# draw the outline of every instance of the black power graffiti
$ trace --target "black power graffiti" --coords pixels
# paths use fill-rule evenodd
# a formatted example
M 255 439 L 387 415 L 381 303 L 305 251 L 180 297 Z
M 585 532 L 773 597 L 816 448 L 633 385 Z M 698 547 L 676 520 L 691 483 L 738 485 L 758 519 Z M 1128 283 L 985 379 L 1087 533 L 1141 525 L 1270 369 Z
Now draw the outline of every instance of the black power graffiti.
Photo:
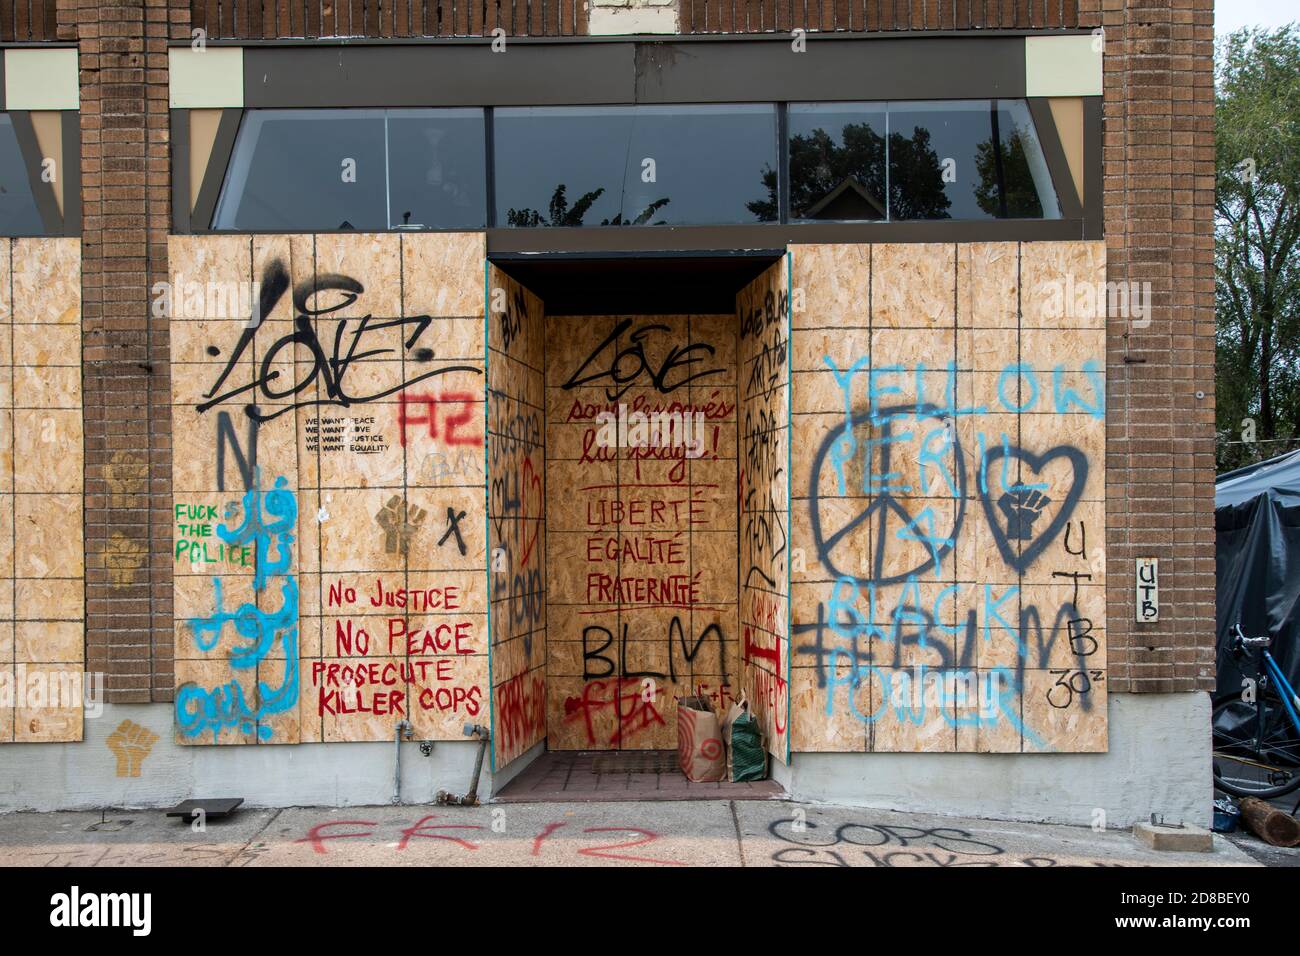
M 995 542 L 1004 561 L 1018 572 L 1022 572 L 1031 565 L 1061 531 L 1072 514 L 1085 488 L 1088 471 L 1088 458 L 1080 449 L 1064 445 L 1055 447 L 1040 455 L 1015 446 L 996 445 L 986 450 L 981 466 L 980 499 Z M 1064 459 L 1073 466 L 1072 482 L 1054 517 L 1046 527 L 1034 532 L 1033 526 L 1051 499 L 1037 489 L 1018 482 L 999 495 L 997 506 L 1005 519 L 1000 522 L 994 508 L 991 486 L 986 477 L 995 461 L 1014 458 L 1039 475 L 1053 460 Z
M 428 362 L 434 353 L 426 347 L 417 348 L 418 341 L 434 322 L 429 315 L 376 319 L 370 313 L 356 320 L 338 318 L 329 351 L 317 335 L 316 322 L 354 304 L 365 291 L 362 283 L 348 276 L 327 273 L 302 282 L 293 290 L 294 331 L 275 340 L 267 349 L 252 381 L 226 388 L 227 381 L 240 364 L 264 323 L 259 320 L 272 312 L 289 285 L 284 263 L 276 259 L 264 271 L 259 300 L 259 313 L 240 336 L 223 369 L 196 409 L 201 413 L 245 393 L 258 392 L 269 401 L 293 400 L 264 413 L 257 405 L 246 405 L 244 411 L 251 420 L 270 421 L 294 409 L 307 406 L 364 404 L 394 394 L 421 381 L 458 371 L 482 375 L 482 369 L 469 365 L 451 365 L 423 371 L 391 387 L 361 394 L 350 394 L 345 375 L 356 361 L 397 352 L 394 348 L 369 348 L 358 351 L 364 339 L 368 342 L 387 329 L 410 330 L 402 344 L 416 362 Z M 313 356 L 309 372 L 282 387 L 277 362 L 294 365 L 294 352 L 300 345 Z M 316 297 L 327 292 L 341 292 L 340 302 L 316 308 Z M 325 398 L 297 397 L 319 391 Z M 208 354 L 218 355 L 221 351 L 213 345 Z

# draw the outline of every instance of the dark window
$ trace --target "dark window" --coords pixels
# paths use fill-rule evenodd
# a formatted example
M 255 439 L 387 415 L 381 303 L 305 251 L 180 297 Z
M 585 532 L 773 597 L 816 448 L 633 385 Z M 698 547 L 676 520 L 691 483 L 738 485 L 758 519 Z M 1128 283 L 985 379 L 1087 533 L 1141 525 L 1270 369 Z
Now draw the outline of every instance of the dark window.
M 305 110 L 260 110 L 247 112 L 241 126 L 213 221 L 213 228 L 240 231 L 313 230 L 470 229 L 484 227 L 486 206 L 483 111 L 475 109 L 432 109 L 376 110 L 357 109 L 341 111 Z
M 7 115 L 0 114 L 0 236 L 43 236 L 46 231 L 33 194 L 27 166 L 21 151 L 11 118 Z
M 890 103 L 888 107 L 888 151 L 890 218 L 895 220 L 948 219 L 1060 218 L 1060 212 L 1027 106 L 1021 101 L 971 101 Z
M 887 217 L 885 132 L 886 112 L 883 104 L 804 104 L 790 107 L 788 112 L 790 215 L 793 220 L 882 220 Z
M 778 221 L 783 189 L 787 189 L 790 221 L 1060 219 L 1061 211 L 1027 104 L 1022 100 L 941 101 L 790 104 L 786 145 L 777 146 L 777 111 L 773 104 L 499 108 L 494 113 L 494 157 L 486 156 L 482 109 L 251 110 L 245 113 L 213 219 L 213 229 L 236 231 L 385 231 L 399 229 L 482 229 L 487 223 L 487 163 L 494 163 L 495 225 L 504 227 L 644 225 L 718 225 Z M 788 183 L 779 182 L 777 149 L 787 148 Z M 28 192 L 26 213 L 39 231 L 39 219 Z M 0 146 L 17 154 L 10 128 Z
M 496 109 L 494 135 L 497 226 L 689 225 L 774 221 L 776 217 L 776 115 L 771 105 L 712 105 L 569 108 Z

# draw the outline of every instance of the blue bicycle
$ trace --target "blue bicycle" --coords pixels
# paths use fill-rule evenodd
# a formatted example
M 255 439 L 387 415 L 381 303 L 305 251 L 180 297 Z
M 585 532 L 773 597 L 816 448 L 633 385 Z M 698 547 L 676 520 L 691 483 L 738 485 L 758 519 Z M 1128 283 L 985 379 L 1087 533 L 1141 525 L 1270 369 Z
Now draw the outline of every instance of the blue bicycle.
M 1230 651 L 1242 663 L 1253 655 L 1255 659 L 1254 676 L 1247 675 L 1242 692 L 1220 697 L 1212 711 L 1214 780 L 1216 788 L 1238 797 L 1250 796 L 1267 799 L 1290 793 L 1300 787 L 1300 700 L 1268 649 L 1272 637 L 1246 637 L 1239 624 L 1234 629 Z

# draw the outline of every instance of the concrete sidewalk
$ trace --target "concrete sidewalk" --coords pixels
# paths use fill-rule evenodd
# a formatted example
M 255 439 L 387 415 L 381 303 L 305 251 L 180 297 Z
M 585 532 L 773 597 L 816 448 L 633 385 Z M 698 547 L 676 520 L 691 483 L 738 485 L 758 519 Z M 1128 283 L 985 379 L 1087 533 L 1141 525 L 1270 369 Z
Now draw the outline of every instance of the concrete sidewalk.
M 158 810 L 95 812 L 17 813 L 0 816 L 0 866 L 58 866 L 493 865 L 497 866 L 730 865 L 759 866 L 831 865 L 854 866 L 1251 866 L 1259 864 L 1234 844 L 1216 835 L 1213 853 L 1158 853 L 1144 848 L 1126 831 L 1095 832 L 1086 828 L 987 821 L 776 801 L 719 801 L 696 802 L 511 804 L 464 808 L 381 806 L 341 808 L 243 809 L 228 819 L 210 821 L 202 833 Z

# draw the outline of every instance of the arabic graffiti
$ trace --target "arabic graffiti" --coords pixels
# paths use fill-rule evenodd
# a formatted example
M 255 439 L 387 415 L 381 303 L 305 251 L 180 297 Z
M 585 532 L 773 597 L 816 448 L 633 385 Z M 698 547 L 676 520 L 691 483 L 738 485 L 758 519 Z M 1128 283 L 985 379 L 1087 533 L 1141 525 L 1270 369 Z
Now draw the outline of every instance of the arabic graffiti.
M 217 525 L 216 534 L 228 547 L 252 547 L 255 558 L 252 586 L 255 594 L 268 593 L 273 579 L 279 583 L 280 606 L 267 610 L 247 601 L 231 612 L 226 609 L 222 577 L 213 577 L 213 612 L 187 621 L 198 650 L 204 653 L 221 652 L 232 673 L 230 680 L 211 688 L 188 682 L 178 688 L 174 707 L 180 735 L 191 739 L 212 732 L 214 743 L 223 731 L 232 729 L 243 735 L 255 734 L 260 741 L 270 740 L 274 729 L 266 723 L 268 717 L 295 709 L 299 700 L 298 633 L 299 591 L 292 570 L 292 547 L 297 518 L 297 501 L 283 476 L 276 478 L 273 489 L 263 494 L 258 473 L 252 487 L 242 497 L 242 521 L 234 528 L 228 523 L 237 516 L 237 506 L 232 503 L 225 515 L 227 522 Z M 258 665 L 273 655 L 284 660 L 283 680 L 275 687 L 260 679 Z M 234 646 L 222 640 L 232 636 Z

